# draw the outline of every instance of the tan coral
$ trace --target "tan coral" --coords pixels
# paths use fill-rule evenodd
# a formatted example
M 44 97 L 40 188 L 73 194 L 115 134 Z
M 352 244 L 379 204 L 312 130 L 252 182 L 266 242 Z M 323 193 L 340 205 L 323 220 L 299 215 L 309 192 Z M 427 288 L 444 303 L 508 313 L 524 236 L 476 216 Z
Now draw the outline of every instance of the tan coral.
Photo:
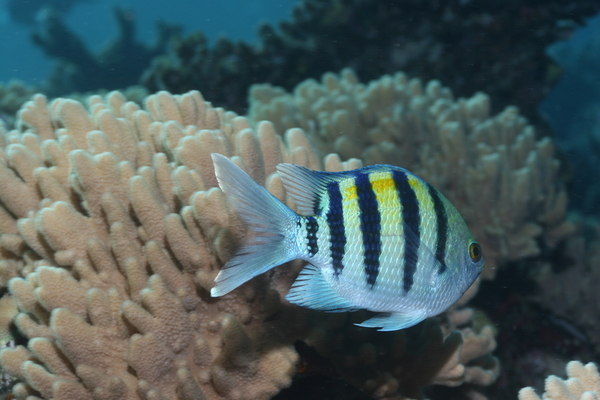
M 356 159 L 343 162 L 336 154 L 321 158 L 302 129 L 291 129 L 280 137 L 271 123 L 261 122 L 254 130 L 247 119 L 211 106 L 195 91 L 178 97 L 162 92 L 146 99 L 145 110 L 115 91 L 104 98 L 91 96 L 86 107 L 73 100 L 57 99 L 48 104 L 44 96 L 38 95 L 19 112 L 18 130 L 2 131 L 1 175 L 0 244 L 0 274 L 20 312 L 13 321 L 30 344 L 0 352 L 0 365 L 23 382 L 13 388 L 17 399 L 33 398 L 170 399 L 267 399 L 290 384 L 299 357 L 292 344 L 303 339 L 332 360 L 347 379 L 380 398 L 396 392 L 417 392 L 421 386 L 435 382 L 456 385 L 467 379 L 471 360 L 491 351 L 490 342 L 472 339 L 491 334 L 484 330 L 476 334 L 455 332 L 452 320 L 443 330 L 437 320 L 430 320 L 415 337 L 384 345 L 382 355 L 375 354 L 377 331 L 351 326 L 351 317 L 320 313 L 293 306 L 282 300 L 302 265 L 296 261 L 257 278 L 219 300 L 210 297 L 209 290 L 220 266 L 231 257 L 245 230 L 217 187 L 209 153 L 224 153 L 290 206 L 274 166 L 280 162 L 291 162 L 316 169 L 336 170 L 353 169 L 362 164 Z M 332 343 L 344 336 L 348 354 L 332 353 Z M 466 359 L 460 359 L 469 342 L 481 347 Z M 421 377 L 416 381 L 394 370 L 411 370 Z M 334 337 L 321 330 L 324 323 L 336 329 Z M 421 351 L 404 358 L 418 342 Z M 396 348 L 390 359 L 384 346 Z M 359 354 L 351 353 L 358 343 Z
M 546 400 L 597 400 L 600 396 L 600 375 L 597 367 L 594 363 L 589 363 L 585 365 L 578 361 L 572 361 L 567 364 L 566 371 L 569 379 L 563 380 L 556 376 L 549 376 L 545 382 L 545 392 L 541 397 L 536 394 L 533 388 L 529 387 L 524 388 L 519 391 L 519 400 L 541 400 L 542 398 Z
M 481 92 L 468 99 L 454 99 L 451 91 L 434 80 L 425 85 L 418 79 L 409 79 L 402 73 L 384 77 L 366 84 L 360 84 L 351 70 L 344 70 L 339 76 L 332 73 L 325 74 L 320 83 L 313 80 L 304 81 L 291 93 L 266 85 L 253 85 L 250 96 L 250 117 L 257 121 L 268 119 L 281 131 L 294 127 L 301 127 L 324 153 L 337 152 L 344 159 L 351 157 L 361 158 L 366 164 L 385 163 L 404 167 L 426 179 L 449 198 L 465 218 L 473 234 L 483 247 L 487 265 L 483 277 L 495 277 L 496 268 L 506 262 L 540 254 L 537 241 L 543 237 L 550 248 L 574 232 L 574 226 L 565 219 L 567 200 L 566 191 L 557 176 L 559 166 L 551 139 L 537 139 L 533 130 L 513 106 L 494 116 L 490 116 L 490 99 Z
M 8 342 L 12 339 L 12 335 L 10 331 L 11 325 L 18 312 L 17 306 L 12 296 L 8 295 L 0 297 L 0 341 L 4 344 Z

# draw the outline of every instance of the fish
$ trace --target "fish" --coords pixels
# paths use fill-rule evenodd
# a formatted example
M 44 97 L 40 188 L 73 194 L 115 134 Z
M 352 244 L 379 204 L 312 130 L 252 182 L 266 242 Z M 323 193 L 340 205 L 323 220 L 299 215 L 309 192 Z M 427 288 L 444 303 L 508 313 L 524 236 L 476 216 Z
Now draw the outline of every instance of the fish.
M 431 185 L 406 169 L 389 165 L 374 165 L 343 172 L 323 172 L 288 163 L 279 164 L 276 168 L 286 190 L 296 204 L 298 214 L 256 182 L 230 159 L 214 152 L 212 156 L 217 183 L 249 230 L 240 248 L 218 273 L 211 289 L 211 297 L 223 296 L 253 278 L 289 261 L 300 259 L 307 262 L 285 297 L 291 303 L 312 309 L 330 312 L 347 312 L 365 309 L 376 313 L 373 317 L 356 325 L 386 331 L 405 329 L 446 310 L 459 299 L 472 284 L 485 267 L 481 246 L 474 239 L 463 218 L 450 201 Z

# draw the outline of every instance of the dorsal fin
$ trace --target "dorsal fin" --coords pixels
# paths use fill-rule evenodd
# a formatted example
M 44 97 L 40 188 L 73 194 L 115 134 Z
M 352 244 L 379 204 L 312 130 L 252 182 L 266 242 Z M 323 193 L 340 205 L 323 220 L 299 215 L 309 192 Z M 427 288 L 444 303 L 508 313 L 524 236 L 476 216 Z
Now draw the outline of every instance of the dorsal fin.
M 341 177 L 339 173 L 316 171 L 297 165 L 286 163 L 282 163 L 276 167 L 286 191 L 294 199 L 300 215 L 312 215 L 319 214 L 319 210 L 321 199 L 326 195 L 328 183 L 340 180 Z

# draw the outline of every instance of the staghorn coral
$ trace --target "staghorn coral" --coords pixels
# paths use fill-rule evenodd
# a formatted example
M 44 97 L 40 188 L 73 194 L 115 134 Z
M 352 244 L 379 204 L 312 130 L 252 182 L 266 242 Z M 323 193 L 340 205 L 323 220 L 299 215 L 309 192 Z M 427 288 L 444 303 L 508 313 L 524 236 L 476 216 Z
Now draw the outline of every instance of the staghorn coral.
M 550 376 L 546 379 L 545 386 L 545 392 L 542 397 L 538 396 L 532 387 L 522 388 L 519 393 L 519 400 L 541 400 L 542 398 L 546 400 L 596 400 L 600 395 L 600 376 L 596 365 L 592 363 L 584 365 L 580 362 L 576 361 L 570 361 L 565 368 L 569 379 L 563 380 L 556 376 Z
M 485 277 L 492 278 L 498 265 L 540 253 L 539 238 L 544 239 L 547 246 L 551 247 L 574 231 L 574 226 L 566 220 L 567 192 L 558 178 L 559 161 L 554 156 L 554 147 L 550 138 L 536 139 L 533 129 L 514 107 L 509 107 L 496 116 L 490 116 L 490 101 L 486 95 L 479 93 L 468 99 L 454 100 L 452 92 L 434 80 L 425 85 L 418 79 L 409 79 L 402 73 L 383 77 L 368 84 L 360 84 L 352 70 L 344 70 L 339 76 L 331 73 L 324 74 L 321 84 L 311 79 L 302 83 L 291 93 L 269 85 L 256 85 L 251 88 L 249 116 L 256 122 L 265 119 L 273 122 L 279 132 L 297 125 L 307 131 L 310 138 L 322 152 L 338 152 L 342 158 L 359 157 L 367 164 L 387 163 L 404 167 L 423 177 L 444 193 L 464 216 L 474 235 L 484 248 L 486 262 Z
M 433 383 L 456 386 L 464 382 L 487 385 L 497 377 L 498 365 L 490 353 L 496 345 L 491 328 L 470 329 L 471 311 L 461 308 L 413 329 L 382 336 L 375 331 L 351 325 L 355 314 L 326 314 L 296 307 L 282 300 L 302 263 L 295 262 L 254 279 L 225 297 L 213 300 L 208 291 L 219 268 L 229 257 L 245 231 L 216 185 L 210 154 L 215 151 L 230 156 L 255 179 L 288 204 L 281 181 L 274 172 L 277 162 L 290 162 L 316 169 L 339 170 L 360 167 L 360 160 L 341 161 L 334 153 L 322 158 L 301 129 L 289 129 L 282 139 L 268 121 L 251 128 L 248 119 L 209 105 L 197 91 L 176 97 L 164 92 L 146 98 L 144 110 L 115 91 L 105 97 L 91 96 L 86 107 L 74 100 L 57 99 L 48 104 L 45 96 L 37 95 L 20 110 L 16 130 L 2 130 L 0 165 L 0 275 L 19 311 L 13 323 L 28 340 L 27 345 L 0 351 L 0 364 L 4 370 L 23 381 L 13 388 L 17 399 L 266 399 L 290 384 L 298 358 L 292 343 L 300 339 L 322 352 L 348 381 L 377 398 L 417 394 L 422 386 Z

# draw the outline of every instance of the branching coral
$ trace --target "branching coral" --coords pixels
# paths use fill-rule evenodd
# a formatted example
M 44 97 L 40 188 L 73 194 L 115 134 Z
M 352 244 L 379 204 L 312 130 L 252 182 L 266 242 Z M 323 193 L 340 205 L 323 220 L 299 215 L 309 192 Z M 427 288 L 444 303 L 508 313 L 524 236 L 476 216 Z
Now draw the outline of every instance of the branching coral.
M 541 400 L 542 398 L 548 400 L 596 400 L 600 395 L 600 376 L 596 365 L 592 363 L 584 365 L 577 361 L 572 361 L 567 364 L 566 370 L 569 379 L 563 380 L 555 376 L 551 376 L 546 379 L 545 386 L 546 391 L 542 397 L 538 396 L 531 387 L 523 388 L 519 393 L 519 400 Z
M 490 101 L 486 95 L 479 93 L 468 99 L 454 100 L 450 90 L 433 80 L 424 86 L 419 79 L 409 79 L 402 73 L 383 77 L 366 85 L 360 84 L 352 71 L 346 69 L 340 76 L 330 73 L 323 75 L 322 84 L 310 79 L 302 83 L 290 94 L 279 88 L 266 85 L 253 85 L 250 97 L 250 117 L 257 121 L 265 119 L 272 121 L 280 131 L 297 125 L 307 131 L 312 141 L 324 152 L 338 152 L 342 158 L 361 157 L 367 164 L 387 163 L 404 167 L 420 175 L 440 189 L 456 206 L 469 224 L 474 235 L 483 245 L 486 258 L 485 277 L 494 277 L 496 267 L 505 262 L 539 254 L 538 240 L 542 237 L 550 248 L 575 229 L 565 218 L 568 194 L 558 178 L 559 161 L 555 157 L 551 139 L 536 139 L 534 131 L 512 106 L 495 116 L 490 116 Z
M 420 386 L 435 383 L 455 386 L 465 382 L 489 384 L 497 374 L 497 363 L 489 354 L 496 344 L 490 328 L 474 333 L 469 327 L 469 310 L 457 310 L 412 330 L 391 333 L 383 339 L 377 332 L 351 325 L 353 314 L 332 315 L 299 308 L 282 300 L 301 266 L 297 261 L 254 279 L 225 297 L 213 300 L 208 291 L 220 266 L 229 258 L 245 232 L 217 186 L 209 153 L 218 152 L 229 156 L 275 195 L 289 203 L 274 167 L 278 162 L 291 162 L 315 169 L 340 170 L 361 166 L 358 160 L 341 161 L 337 154 L 321 158 L 302 129 L 290 129 L 282 139 L 269 122 L 261 122 L 253 130 L 247 119 L 211 106 L 196 91 L 177 97 L 164 92 L 146 98 L 146 111 L 115 92 L 104 97 L 90 96 L 87 108 L 74 100 L 56 99 L 49 104 L 40 94 L 22 108 L 15 131 L 3 130 L 0 163 L 0 283 L 6 286 L 19 311 L 14 322 L 29 344 L 0 352 L 0 365 L 23 382 L 13 388 L 17 399 L 267 399 L 291 382 L 298 356 L 292 344 L 302 339 L 328 357 L 347 380 L 376 397 L 418 393 Z

